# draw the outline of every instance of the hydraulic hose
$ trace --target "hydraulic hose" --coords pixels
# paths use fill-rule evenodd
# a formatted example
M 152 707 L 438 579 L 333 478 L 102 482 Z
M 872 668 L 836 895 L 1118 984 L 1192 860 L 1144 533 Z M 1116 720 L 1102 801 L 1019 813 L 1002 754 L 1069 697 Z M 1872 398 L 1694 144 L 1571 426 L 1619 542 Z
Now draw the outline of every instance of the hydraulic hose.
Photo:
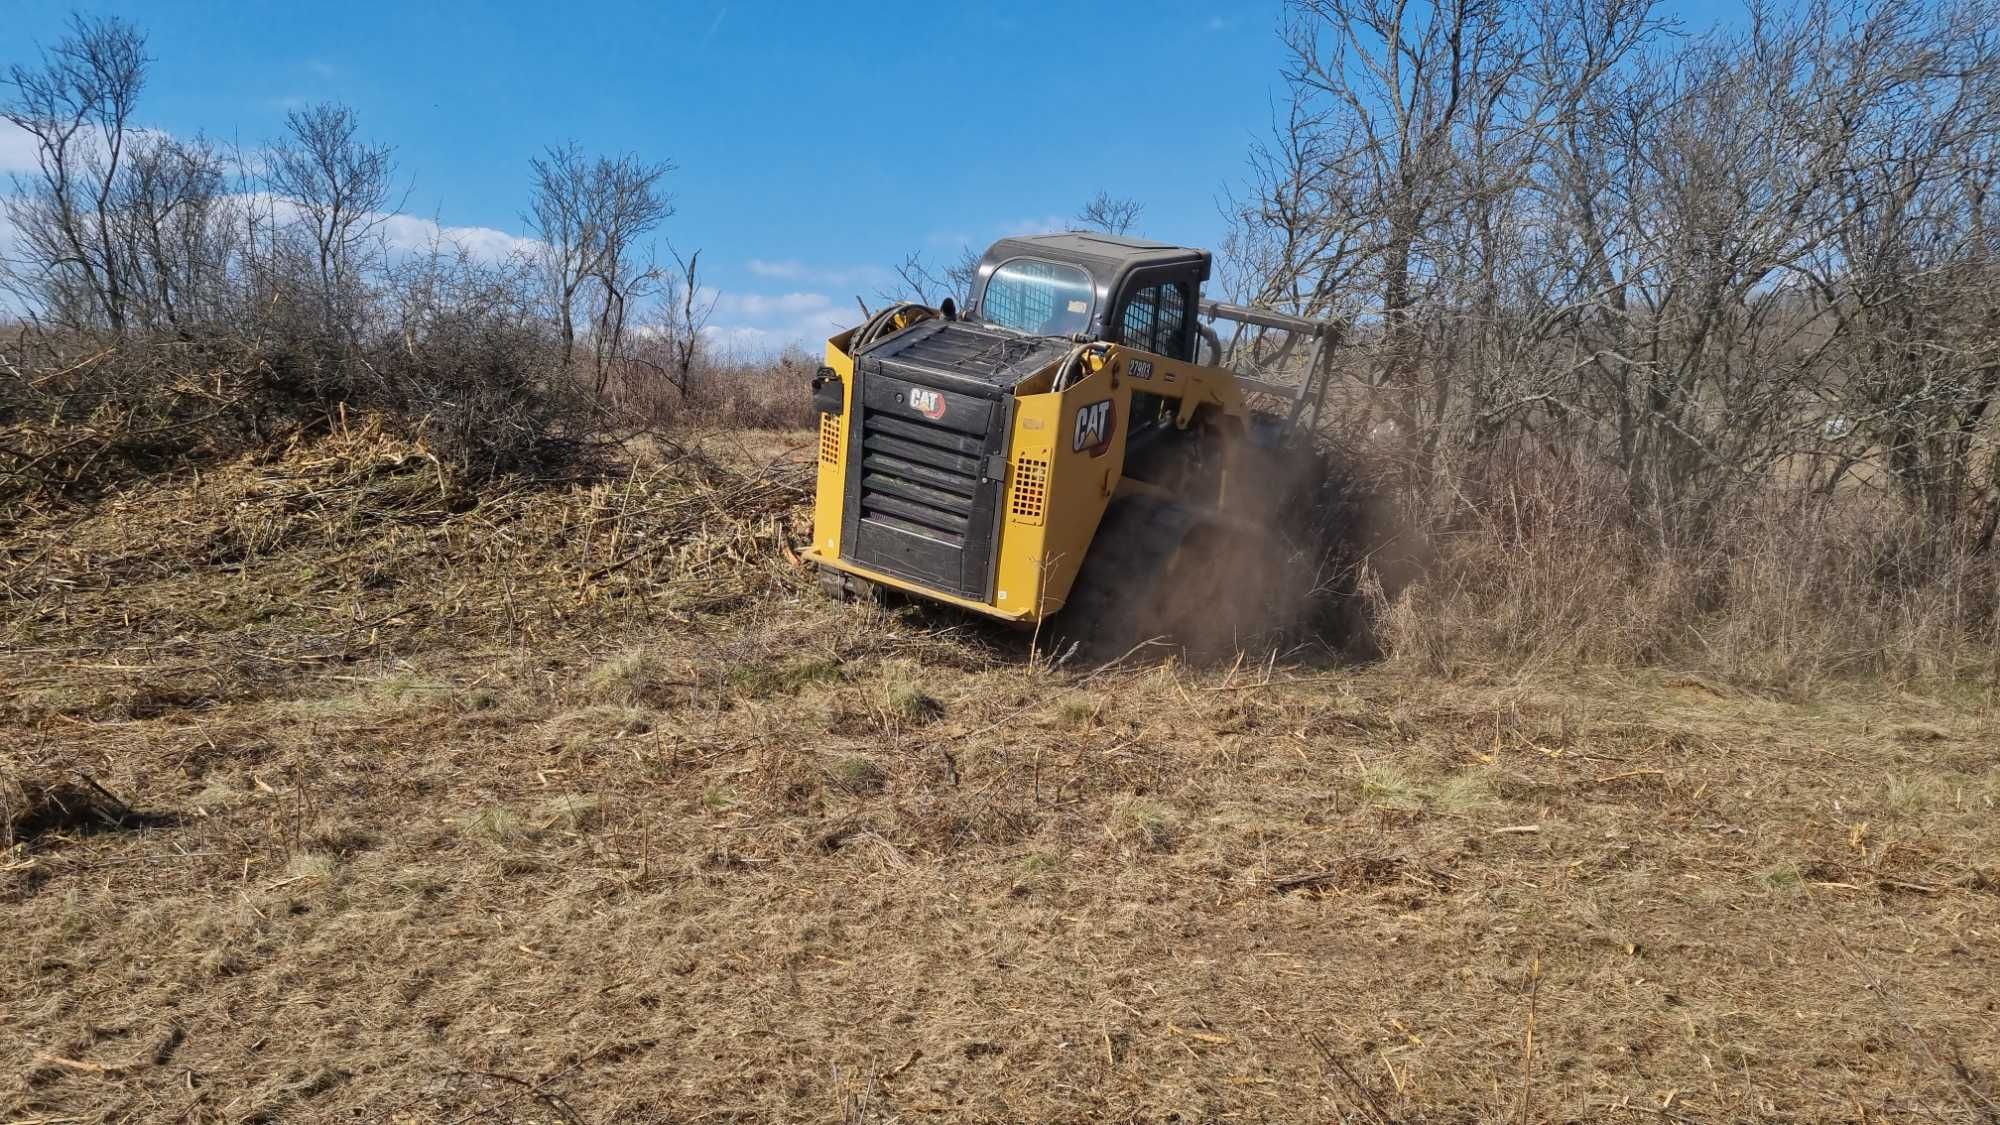
M 890 335 L 919 321 L 940 315 L 936 310 L 916 302 L 902 302 L 885 308 L 873 314 L 855 333 L 850 342 L 850 354 L 857 354 Z

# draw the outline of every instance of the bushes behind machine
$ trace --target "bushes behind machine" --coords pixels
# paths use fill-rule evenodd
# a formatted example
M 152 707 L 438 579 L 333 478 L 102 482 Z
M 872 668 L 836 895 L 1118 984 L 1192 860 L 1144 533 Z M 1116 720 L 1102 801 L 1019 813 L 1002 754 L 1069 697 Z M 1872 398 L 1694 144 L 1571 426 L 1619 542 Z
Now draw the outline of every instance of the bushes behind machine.
M 326 433 L 357 413 L 391 420 L 472 479 L 562 471 L 590 453 L 604 430 L 604 417 L 579 382 L 563 373 L 541 328 L 491 308 L 459 305 L 399 332 L 341 339 L 285 322 L 154 335 L 20 329 L 0 350 L 0 503 L 38 496 L 84 498 L 146 475 L 218 463 L 297 435 Z
M 1708 516 L 1698 534 L 1667 535 L 1611 473 L 1540 450 L 1521 450 L 1514 456 L 1461 464 L 1442 463 L 1418 485 L 1381 472 L 1383 509 L 1397 514 L 1391 549 L 1367 557 L 1360 575 L 1373 637 L 1386 657 L 1445 674 L 1483 666 L 1510 668 L 1661 665 L 1798 691 L 1832 678 L 1880 674 L 1904 681 L 1989 680 L 2000 667 L 2000 562 L 1973 544 L 1935 535 L 1922 519 L 1879 494 L 1857 490 L 1809 497 L 1775 484 L 1743 496 Z
M 1227 579 L 1219 584 L 1185 571 L 1188 588 L 1207 590 L 1207 622 L 1220 623 L 1248 584 L 1263 583 L 1256 620 L 1201 637 L 1208 656 L 1315 652 L 1351 659 L 1383 658 L 1436 674 L 1597 666 L 1666 666 L 1736 682 L 1800 691 L 1843 677 L 1886 675 L 1905 682 L 1990 681 L 2000 669 L 2000 562 L 1974 544 L 1936 536 L 1925 522 L 1879 494 L 1856 490 L 1812 497 L 1774 484 L 1715 510 L 1696 534 L 1668 535 L 1611 473 L 1544 448 L 1479 459 L 1436 458 L 1419 474 L 1398 443 L 1322 433 L 1316 444 L 1273 457 L 1265 534 L 1218 535 L 1208 563 Z

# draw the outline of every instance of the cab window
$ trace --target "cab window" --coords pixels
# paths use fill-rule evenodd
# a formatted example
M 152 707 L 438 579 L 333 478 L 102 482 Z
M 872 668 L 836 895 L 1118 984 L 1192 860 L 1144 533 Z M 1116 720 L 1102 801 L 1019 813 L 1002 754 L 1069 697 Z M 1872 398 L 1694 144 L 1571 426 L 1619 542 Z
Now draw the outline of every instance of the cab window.
M 981 299 L 980 316 L 991 322 L 1029 334 L 1066 336 L 1087 329 L 1094 300 L 1089 275 L 1078 267 L 1019 257 L 1003 263 L 991 274 Z
M 1184 286 L 1178 283 L 1163 283 L 1134 292 L 1128 297 L 1119 317 L 1117 343 L 1174 358 L 1185 358 L 1187 300 Z
M 1184 286 L 1170 283 L 1161 285 L 1155 352 L 1175 358 L 1185 358 L 1186 323 L 1187 307 Z

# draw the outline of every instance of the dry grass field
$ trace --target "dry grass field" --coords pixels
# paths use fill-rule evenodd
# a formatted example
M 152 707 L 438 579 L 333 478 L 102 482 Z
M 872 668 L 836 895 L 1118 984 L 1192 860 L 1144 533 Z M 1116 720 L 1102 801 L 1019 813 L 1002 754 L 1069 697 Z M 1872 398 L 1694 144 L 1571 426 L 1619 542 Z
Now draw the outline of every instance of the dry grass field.
M 2000 1121 L 2000 728 L 1991 696 L 1842 685 L 1788 699 L 1662 671 L 1417 672 L 1292 661 L 1242 668 L 1049 669 L 1019 639 L 934 613 L 822 603 L 785 550 L 803 531 L 805 465 L 791 435 L 748 435 L 610 482 L 463 495 L 421 449 L 361 426 L 333 438 L 119 493 L 86 510 L 27 512 L 0 539 L 0 757 L 11 848 L 0 853 L 0 1121 L 33 1122 L 1352 1121 Z

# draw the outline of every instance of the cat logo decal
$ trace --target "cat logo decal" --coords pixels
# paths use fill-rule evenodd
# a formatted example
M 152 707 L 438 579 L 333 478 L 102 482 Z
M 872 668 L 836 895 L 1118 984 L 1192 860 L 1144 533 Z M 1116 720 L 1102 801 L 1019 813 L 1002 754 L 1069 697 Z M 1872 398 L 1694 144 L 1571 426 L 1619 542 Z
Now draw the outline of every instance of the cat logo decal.
M 1108 399 L 1081 406 L 1076 413 L 1073 435 L 1072 448 L 1074 452 L 1086 452 L 1093 457 L 1101 456 L 1110 447 L 1115 431 L 1116 418 L 1113 400 Z
M 941 419 L 946 412 L 946 403 L 941 393 L 935 390 L 912 386 L 908 396 L 908 402 L 910 406 L 931 420 Z

